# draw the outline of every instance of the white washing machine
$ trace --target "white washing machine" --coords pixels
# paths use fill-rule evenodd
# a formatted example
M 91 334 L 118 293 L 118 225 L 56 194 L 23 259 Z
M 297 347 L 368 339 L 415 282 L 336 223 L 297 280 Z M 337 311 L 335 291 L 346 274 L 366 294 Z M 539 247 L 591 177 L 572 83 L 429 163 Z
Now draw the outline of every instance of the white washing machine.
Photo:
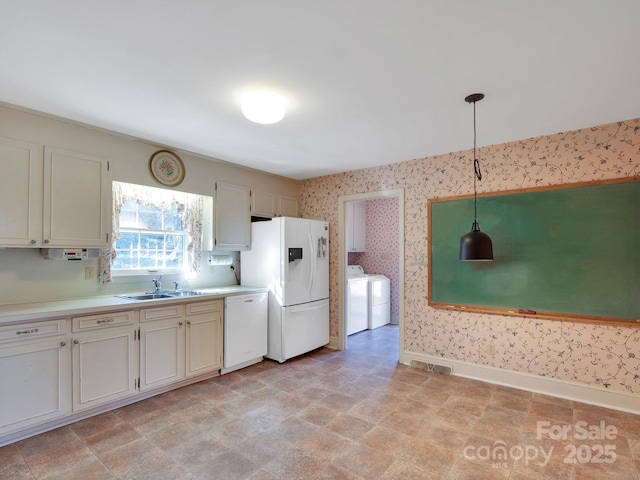
M 348 266 L 347 285 L 347 296 L 346 300 L 347 304 L 346 323 L 347 336 L 367 329 L 369 320 L 368 296 L 369 282 L 368 277 L 358 272 L 357 269 L 352 269 L 352 266 Z
M 384 275 L 378 274 L 365 274 L 363 268 L 359 265 L 349 265 L 349 278 L 366 278 L 368 283 L 367 288 L 367 308 L 368 312 L 367 319 L 367 329 L 374 329 L 390 323 L 390 279 Z

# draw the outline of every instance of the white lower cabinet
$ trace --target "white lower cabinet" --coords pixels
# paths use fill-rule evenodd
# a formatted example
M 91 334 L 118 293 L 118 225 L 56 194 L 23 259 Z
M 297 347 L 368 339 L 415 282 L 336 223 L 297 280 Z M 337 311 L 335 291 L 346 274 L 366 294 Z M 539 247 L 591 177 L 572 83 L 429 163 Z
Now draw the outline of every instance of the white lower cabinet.
M 140 390 L 143 391 L 176 382 L 185 378 L 184 333 L 183 305 L 178 306 L 145 309 L 141 311 L 140 342 Z
M 7 327 L 1 327 L 0 333 L 0 435 L 32 426 L 64 416 L 70 412 L 69 397 L 70 390 L 69 385 L 70 349 L 65 337 L 65 320 L 53 321 Z
M 115 327 L 102 330 L 74 335 L 72 346 L 73 412 L 113 401 L 135 394 L 135 382 L 137 377 L 136 344 L 134 337 L 135 328 L 131 327 Z
M 141 391 L 169 384 L 188 378 L 220 370 L 222 363 L 222 300 L 198 302 L 140 310 L 140 387 Z
M 223 304 L 221 300 L 187 304 L 186 321 L 187 325 L 186 334 L 187 355 L 186 362 L 186 376 L 190 377 L 219 370 L 222 366 L 223 318 Z
M 222 367 L 223 347 L 223 300 L 204 300 L 137 310 L 108 312 L 8 326 L 0 326 L 0 447 L 31 434 L 66 423 L 76 414 L 95 407 L 98 412 L 132 401 L 142 393 L 170 390 L 172 384 L 181 385 L 188 379 L 214 374 Z

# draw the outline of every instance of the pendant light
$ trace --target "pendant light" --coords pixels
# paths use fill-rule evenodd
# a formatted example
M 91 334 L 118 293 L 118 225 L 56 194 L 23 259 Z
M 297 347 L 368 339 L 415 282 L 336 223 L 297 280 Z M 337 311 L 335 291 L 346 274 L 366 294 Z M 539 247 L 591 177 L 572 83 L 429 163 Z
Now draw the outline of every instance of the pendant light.
M 472 225 L 471 231 L 465 234 L 460 237 L 459 260 L 464 261 L 489 261 L 493 260 L 493 256 L 492 241 L 488 235 L 480 231 L 479 225 L 477 221 L 477 195 L 476 182 L 482 179 L 479 162 L 476 156 L 476 102 L 484 99 L 484 94 L 480 93 L 475 93 L 466 97 L 465 101 L 469 103 L 473 103 L 474 141 L 473 151 L 474 177 L 474 221 Z

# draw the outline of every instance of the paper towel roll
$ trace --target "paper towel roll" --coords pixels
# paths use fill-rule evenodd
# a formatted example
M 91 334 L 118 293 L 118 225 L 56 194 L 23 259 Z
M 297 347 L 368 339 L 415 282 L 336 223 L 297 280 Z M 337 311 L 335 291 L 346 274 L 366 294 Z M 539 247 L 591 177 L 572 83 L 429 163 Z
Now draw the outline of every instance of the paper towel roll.
M 220 265 L 231 265 L 233 264 L 233 260 L 232 256 L 228 255 L 209 255 L 208 262 L 209 265 L 219 266 Z

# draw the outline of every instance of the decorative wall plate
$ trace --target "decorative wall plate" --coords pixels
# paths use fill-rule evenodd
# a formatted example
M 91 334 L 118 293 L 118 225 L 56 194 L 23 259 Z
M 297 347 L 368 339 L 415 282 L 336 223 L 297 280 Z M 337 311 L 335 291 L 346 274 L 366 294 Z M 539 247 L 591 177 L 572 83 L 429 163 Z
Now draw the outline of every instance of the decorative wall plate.
M 152 155 L 150 161 L 150 169 L 153 176 L 160 183 L 167 186 L 177 186 L 183 181 L 185 174 L 185 168 L 181 159 L 175 154 L 166 150 L 159 150 Z

